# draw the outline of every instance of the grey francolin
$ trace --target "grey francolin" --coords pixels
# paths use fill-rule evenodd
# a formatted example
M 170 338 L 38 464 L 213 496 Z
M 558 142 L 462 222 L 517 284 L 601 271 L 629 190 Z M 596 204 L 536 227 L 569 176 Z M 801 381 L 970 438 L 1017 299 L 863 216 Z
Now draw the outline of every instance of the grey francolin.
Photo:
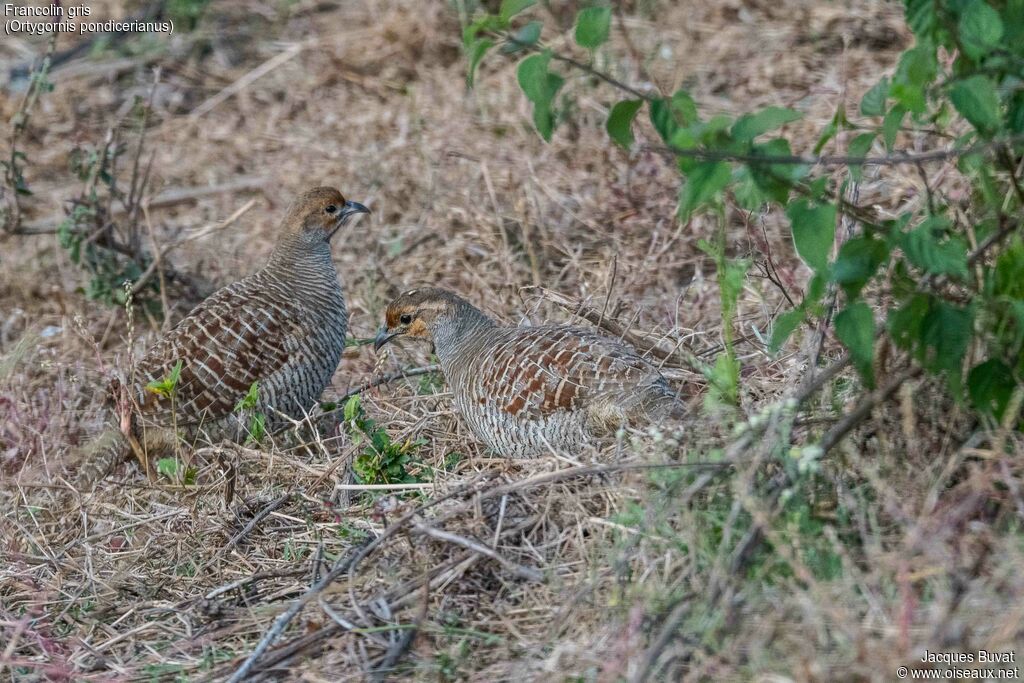
M 474 435 L 498 455 L 522 459 L 556 451 L 574 451 L 595 436 L 605 435 L 624 425 L 648 423 L 682 415 L 682 406 L 660 372 L 628 345 L 586 329 L 563 326 L 512 327 L 500 325 L 462 298 L 441 288 L 418 288 L 400 295 L 389 304 L 374 344 L 377 350 L 397 337 L 432 341 L 444 375 L 454 395 L 455 405 Z
M 255 382 L 258 396 L 254 410 L 265 415 L 268 430 L 285 425 L 286 417 L 299 418 L 314 405 L 335 372 L 344 348 L 348 317 L 344 296 L 330 249 L 330 240 L 352 215 L 370 212 L 364 205 L 346 199 L 333 187 L 316 187 L 301 194 L 288 209 L 271 255 L 264 268 L 213 293 L 148 350 L 135 366 L 125 385 L 112 381 L 112 391 L 119 394 L 121 426 L 102 433 L 83 456 L 76 483 L 91 485 L 134 450 L 140 457 L 150 458 L 174 447 L 180 438 L 238 439 L 247 434 L 247 426 L 235 410 Z M 176 372 L 178 376 L 171 391 L 156 391 L 153 386 Z

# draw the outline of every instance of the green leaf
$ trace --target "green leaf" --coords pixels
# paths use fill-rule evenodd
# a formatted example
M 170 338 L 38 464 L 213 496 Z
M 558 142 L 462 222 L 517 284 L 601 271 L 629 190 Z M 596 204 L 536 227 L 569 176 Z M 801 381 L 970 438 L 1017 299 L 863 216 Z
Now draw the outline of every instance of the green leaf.
M 772 200 L 780 204 L 784 204 L 788 201 L 789 192 L 793 184 L 807 173 L 809 167 L 799 164 L 777 163 L 766 162 L 752 162 L 748 164 L 752 178 L 759 188 Z M 756 144 L 751 147 L 751 152 L 769 157 L 791 156 L 791 150 L 788 141 L 778 137 L 761 144 Z
M 651 122 L 655 129 L 666 143 L 670 143 L 676 131 L 679 127 L 679 123 L 675 119 L 672 110 L 671 105 L 667 99 L 657 99 L 650 102 L 649 113 Z
M 877 136 L 874 132 L 858 134 L 849 144 L 847 151 L 849 156 L 858 158 L 867 156 Z M 859 181 L 862 177 L 863 165 L 859 164 L 851 164 L 849 168 L 851 176 L 855 181 Z
M 820 135 L 813 149 L 813 153 L 817 155 L 822 151 L 829 141 L 831 141 L 838 132 L 849 127 L 849 122 L 847 118 L 845 106 L 841 101 L 833 116 Z
M 995 269 L 990 281 L 989 291 L 995 296 L 1011 298 L 1020 300 L 1024 299 L 1024 241 L 1016 237 L 1006 247 L 996 260 Z
M 957 111 L 968 121 L 985 137 L 991 137 L 998 129 L 1000 125 L 999 99 L 994 85 L 988 77 L 981 75 L 976 75 L 969 78 L 955 82 L 950 90 L 949 97 Z
M 922 322 L 921 340 L 929 351 L 928 355 L 924 358 L 924 362 L 933 368 L 946 371 L 952 374 L 958 374 L 973 331 L 973 315 L 971 309 L 954 306 L 943 301 L 935 301 Z
M 245 410 L 251 410 L 255 408 L 258 402 L 258 394 L 259 390 L 258 385 L 258 381 L 254 381 L 250 386 L 246 394 L 236 405 L 234 410 L 237 412 Z
M 502 22 L 507 24 L 510 19 L 536 3 L 536 0 L 502 0 L 499 15 Z
M 176 476 L 178 469 L 178 462 L 176 458 L 163 458 L 157 460 L 156 465 L 157 473 L 173 480 Z
M 526 97 L 532 102 L 550 100 L 550 94 L 548 88 L 548 67 L 551 57 L 550 50 L 523 58 L 517 70 L 517 80 Z
M 850 298 L 856 297 L 867 282 L 875 273 L 881 264 L 888 258 L 889 250 L 884 241 L 870 236 L 862 236 L 849 239 L 841 245 L 837 257 L 830 270 L 830 279 L 841 286 Z
M 361 413 L 360 399 L 358 395 L 352 395 L 347 401 L 343 410 L 343 417 L 346 422 L 351 422 L 357 418 Z
M 798 308 L 779 315 L 774 322 L 770 342 L 770 351 L 775 354 L 788 339 L 805 318 L 805 312 L 802 308 Z
M 1004 30 L 1003 24 L 998 12 L 983 0 L 971 0 L 963 10 L 958 26 L 961 45 L 968 56 L 975 60 L 986 55 L 998 45 L 1003 36 Z
M 900 348 L 906 350 L 911 350 L 921 337 L 921 324 L 930 307 L 929 296 L 918 294 L 913 296 L 900 307 L 890 310 L 887 316 L 887 328 L 894 343 Z
M 627 150 L 631 147 L 634 141 L 632 130 L 632 123 L 643 103 L 643 100 L 624 100 L 615 104 L 610 111 L 606 124 L 606 128 L 609 135 L 614 141 Z
M 469 49 L 469 63 L 466 81 L 467 87 L 472 88 L 474 84 L 475 76 L 478 66 L 482 59 L 494 44 L 494 41 L 488 38 L 483 38 L 475 41 Z
M 884 117 L 882 126 L 883 140 L 887 151 L 892 151 L 895 140 L 907 111 L 902 106 L 896 105 Z
M 958 307 L 929 295 L 917 294 L 899 308 L 891 311 L 888 316 L 887 325 L 891 337 L 900 348 L 911 350 L 919 362 L 927 369 L 933 372 L 946 372 L 954 388 L 958 387 L 960 367 L 973 332 L 973 313 L 971 309 Z
M 146 386 L 147 390 L 160 396 L 169 397 L 173 394 L 179 381 L 183 363 L 179 359 L 167 375 L 162 379 L 149 382 Z
M 874 379 L 872 363 L 875 333 L 875 324 L 873 314 L 869 306 L 860 300 L 851 303 L 836 315 L 834 323 L 837 336 L 850 352 L 852 359 L 866 386 L 874 388 Z
M 660 98 L 651 101 L 649 109 L 650 120 L 655 129 L 666 143 L 673 144 L 673 138 L 680 127 L 696 124 L 698 119 L 695 102 L 686 90 L 680 89 L 673 94 L 671 98 Z
M 900 245 L 911 263 L 928 273 L 950 275 L 964 278 L 968 277 L 967 256 L 967 244 L 959 235 L 953 235 L 945 239 L 944 234 L 951 224 L 947 218 L 935 217 L 926 220 L 920 226 L 901 236 Z
M 551 57 L 550 50 L 527 57 L 521 61 L 517 71 L 517 80 L 525 95 L 534 105 L 533 116 L 534 124 L 544 140 L 549 141 L 554 127 L 554 114 L 551 104 L 554 97 L 564 83 L 564 79 L 559 76 L 548 71 L 548 67 Z
M 906 7 L 905 12 L 907 24 L 919 39 L 929 38 L 937 25 L 936 4 L 933 0 L 905 0 Z
M 908 110 L 916 114 L 924 114 L 926 107 L 926 90 L 936 76 L 938 67 L 934 47 L 929 43 L 923 43 L 903 53 L 892 82 L 889 94 Z
M 764 205 L 770 201 L 770 197 L 762 191 L 754 179 L 748 166 L 742 166 L 736 171 L 734 179 L 733 195 L 740 206 L 749 211 L 760 211 Z
M 258 443 L 262 440 L 266 433 L 266 416 L 262 413 L 257 413 L 253 415 L 249 428 L 249 435 L 247 441 Z
M 514 54 L 534 45 L 539 41 L 543 26 L 542 22 L 536 21 L 532 21 L 521 27 L 512 34 L 505 43 L 500 50 L 502 54 Z
M 974 367 L 969 374 L 967 382 L 969 397 L 979 412 L 992 416 L 997 420 L 1001 420 L 1004 412 L 1016 387 L 1011 368 L 998 359 L 991 359 Z
M 866 92 L 862 98 L 860 105 L 860 110 L 863 115 L 868 116 L 881 116 L 885 114 L 886 108 L 886 102 L 889 95 L 890 84 L 888 77 L 883 77 L 879 82 Z
M 728 184 L 731 178 L 731 171 L 729 165 L 723 162 L 701 162 L 688 174 L 685 182 L 680 192 L 680 205 L 679 210 L 680 220 L 685 222 L 696 208 L 709 201 Z
M 813 154 L 820 154 L 824 148 L 835 136 L 838 131 L 838 126 L 834 118 L 826 125 L 818 139 L 813 149 Z
M 828 258 L 834 242 L 835 236 L 836 208 L 831 204 L 812 206 L 804 198 L 791 203 L 786 212 L 790 220 L 794 243 L 798 254 L 815 272 L 823 272 L 828 266 Z
M 577 15 L 575 33 L 575 41 L 582 47 L 594 49 L 606 42 L 610 33 L 611 7 L 589 7 L 581 10 Z
M 732 137 L 738 141 L 748 142 L 760 135 L 802 118 L 801 113 L 791 109 L 779 107 L 768 107 L 753 114 L 748 114 L 740 117 L 732 127 Z

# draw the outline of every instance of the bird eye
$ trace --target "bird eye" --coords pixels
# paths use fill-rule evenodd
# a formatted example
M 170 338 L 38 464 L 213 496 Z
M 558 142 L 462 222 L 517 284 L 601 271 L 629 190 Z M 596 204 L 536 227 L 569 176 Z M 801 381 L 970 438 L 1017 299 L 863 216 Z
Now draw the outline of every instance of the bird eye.
M 400 323 L 407 325 L 412 322 L 412 315 L 407 313 L 400 316 Z
M 332 214 L 336 213 L 338 209 L 337 206 L 332 204 L 333 205 L 328 205 L 325 210 L 327 214 Z

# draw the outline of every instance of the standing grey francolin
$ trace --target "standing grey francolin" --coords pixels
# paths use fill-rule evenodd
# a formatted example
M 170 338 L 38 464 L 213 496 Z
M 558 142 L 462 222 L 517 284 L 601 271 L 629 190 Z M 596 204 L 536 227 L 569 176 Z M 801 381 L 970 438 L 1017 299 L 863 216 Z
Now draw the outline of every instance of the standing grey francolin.
M 682 414 L 682 406 L 660 372 L 627 344 L 586 329 L 563 326 L 513 327 L 500 325 L 462 298 L 441 288 L 420 288 L 399 295 L 386 309 L 385 323 L 374 340 L 376 350 L 399 336 L 432 341 L 445 377 L 453 392 L 455 404 L 474 435 L 500 456 L 526 458 L 554 451 L 574 451 L 593 437 L 608 433 L 623 425 L 650 422 Z
M 290 206 L 280 228 L 275 248 L 264 268 L 212 294 L 151 347 L 134 368 L 126 386 L 114 381 L 111 389 L 122 394 L 122 429 L 103 432 L 87 451 L 79 471 L 78 483 L 93 484 L 134 449 L 140 457 L 150 457 L 173 448 L 179 438 L 237 439 L 245 435 L 248 427 L 234 411 L 256 382 L 258 398 L 254 410 L 265 415 L 268 430 L 283 426 L 286 417 L 299 418 L 316 403 L 338 365 L 344 348 L 348 315 L 343 292 L 330 249 L 330 240 L 352 215 L 370 212 L 364 205 L 346 200 L 337 189 L 318 186 L 301 194 Z M 180 362 L 179 374 L 173 392 L 158 392 L 148 385 L 168 378 Z

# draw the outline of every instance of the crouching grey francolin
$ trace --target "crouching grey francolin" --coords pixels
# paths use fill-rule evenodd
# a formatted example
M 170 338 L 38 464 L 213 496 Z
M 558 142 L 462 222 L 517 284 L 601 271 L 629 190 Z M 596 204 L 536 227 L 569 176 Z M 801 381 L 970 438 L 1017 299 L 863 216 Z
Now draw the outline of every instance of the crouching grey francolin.
M 682 417 L 682 406 L 660 372 L 628 345 L 586 329 L 563 326 L 513 327 L 500 325 L 465 300 L 447 290 L 421 287 L 400 295 L 386 307 L 385 323 L 376 336 L 375 346 L 378 350 L 393 339 L 404 337 L 432 341 L 443 372 L 453 393 L 456 407 L 475 436 L 500 456 L 526 458 L 553 451 L 574 451 L 593 437 L 606 434 L 621 426 Z
M 316 187 L 300 195 L 288 209 L 268 263 L 255 273 L 212 294 L 147 351 L 125 383 L 112 382 L 112 391 L 120 395 L 121 428 L 104 431 L 82 454 L 76 484 L 93 484 L 133 450 L 141 458 L 150 458 L 173 447 L 179 438 L 238 439 L 246 434 L 246 425 L 234 411 L 255 382 L 258 396 L 254 410 L 265 415 L 268 430 L 285 425 L 284 417 L 299 418 L 316 403 L 335 371 L 343 351 L 348 319 L 346 304 L 330 249 L 330 240 L 352 215 L 370 212 L 364 205 L 346 199 L 333 187 Z M 155 391 L 153 385 L 178 372 L 173 391 Z

